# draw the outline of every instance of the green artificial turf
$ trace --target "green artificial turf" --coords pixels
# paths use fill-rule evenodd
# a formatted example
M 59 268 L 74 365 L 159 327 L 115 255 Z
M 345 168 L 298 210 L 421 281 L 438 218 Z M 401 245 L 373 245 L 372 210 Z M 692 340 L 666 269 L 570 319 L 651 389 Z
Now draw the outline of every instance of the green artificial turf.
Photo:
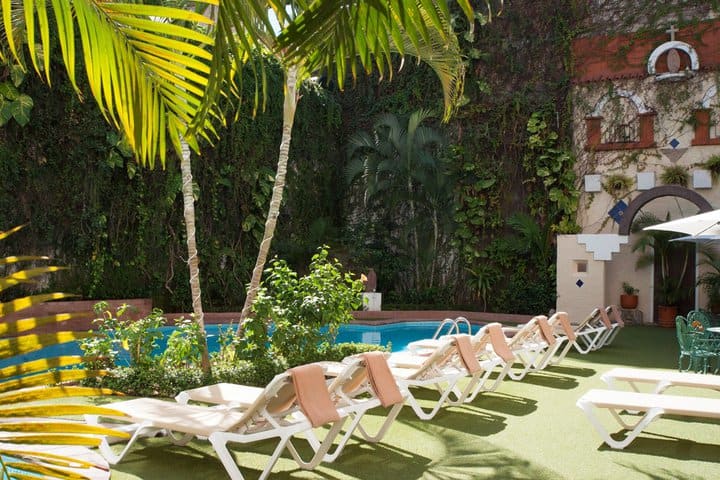
M 587 355 L 570 354 L 560 366 L 527 376 L 523 381 L 504 380 L 497 392 L 481 395 L 470 405 L 443 409 L 432 421 L 420 421 L 407 406 L 382 442 L 370 445 L 355 438 L 335 463 L 323 464 L 313 471 L 300 471 L 287 453 L 283 456 L 269 478 L 282 479 L 514 479 L 720 479 L 720 427 L 717 421 L 682 418 L 662 418 L 654 422 L 626 450 L 616 451 L 605 446 L 575 403 L 585 390 L 604 386 L 599 375 L 616 366 L 677 369 L 677 349 L 674 331 L 650 327 L 627 327 L 621 331 L 613 345 Z M 163 438 L 141 440 L 119 465 L 113 467 L 113 479 L 217 479 L 228 478 L 207 442 L 196 440 L 183 447 L 172 446 Z M 274 445 L 267 442 L 257 445 L 233 447 L 239 464 L 247 479 L 256 479 Z M 672 389 L 667 393 L 708 396 L 718 393 L 686 389 Z M 364 420 L 365 425 L 379 425 L 382 419 L 378 410 Z M 418 395 L 430 404 L 435 392 L 427 391 Z

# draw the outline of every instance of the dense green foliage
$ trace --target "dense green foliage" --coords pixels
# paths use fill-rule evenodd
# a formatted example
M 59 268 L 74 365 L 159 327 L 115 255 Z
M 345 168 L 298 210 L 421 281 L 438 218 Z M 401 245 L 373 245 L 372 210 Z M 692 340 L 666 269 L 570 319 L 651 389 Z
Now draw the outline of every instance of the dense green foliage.
M 545 312 L 554 305 L 554 234 L 573 232 L 577 205 L 570 142 L 569 80 L 572 69 L 569 50 L 573 37 L 587 30 L 585 3 L 566 0 L 521 0 L 506 4 L 502 14 L 461 41 L 468 63 L 463 104 L 449 124 L 429 120 L 427 126 L 439 132 L 449 143 L 439 154 L 453 187 L 454 205 L 443 208 L 452 219 L 441 226 L 442 234 L 453 242 L 438 253 L 427 248 L 429 263 L 437 262 L 436 279 L 426 284 L 409 279 L 430 279 L 399 227 L 407 219 L 390 202 L 374 202 L 369 215 L 362 201 L 363 189 L 349 187 L 343 179 L 350 137 L 370 129 L 381 114 L 401 118 L 421 109 L 442 111 L 441 88 L 433 71 L 423 64 L 407 63 L 391 80 L 361 76 L 341 93 L 327 78 L 304 85 L 295 123 L 285 200 L 271 252 L 287 260 L 290 267 L 302 271 L 318 244 L 329 243 L 351 270 L 361 272 L 374 267 L 386 307 L 439 308 L 455 306 L 526 313 Z M 178 167 L 171 159 L 165 171 L 147 171 L 136 166 L 121 139 L 111 132 L 91 102 L 79 102 L 60 73 L 51 90 L 29 75 L 18 90 L 32 98 L 35 105 L 24 128 L 12 121 L 0 130 L 0 205 L 9 224 L 31 221 L 32 251 L 52 253 L 61 263 L 75 267 L 51 285 L 90 298 L 151 297 L 163 310 L 188 310 L 189 299 Z M 247 74 L 241 84 L 245 97 L 235 121 L 218 129 L 219 141 L 202 147 L 202 156 L 193 159 L 197 198 L 198 233 L 204 303 L 208 310 L 236 310 L 241 305 L 262 230 L 280 138 L 282 81 L 279 69 L 267 61 L 267 108 L 252 115 L 255 76 Z M 516 211 L 531 216 L 523 225 L 507 221 Z M 465 32 L 464 17 L 458 16 L 456 30 Z M 537 232 L 528 232 L 526 223 L 536 224 Z M 230 113 L 236 105 L 224 104 L 223 109 Z M 425 226 L 417 232 L 430 234 Z
M 361 307 L 362 281 L 342 272 L 340 263 L 335 259 L 329 259 L 327 247 L 321 247 L 313 257 L 306 275 L 300 276 L 283 260 L 275 259 L 265 273 L 265 278 L 252 309 L 252 315 L 243 325 L 243 338 L 237 350 L 243 359 L 260 360 L 266 358 L 282 358 L 288 365 L 293 366 L 322 359 L 334 340 L 340 326 L 352 320 L 351 311 Z M 267 330 L 272 325 L 272 336 Z

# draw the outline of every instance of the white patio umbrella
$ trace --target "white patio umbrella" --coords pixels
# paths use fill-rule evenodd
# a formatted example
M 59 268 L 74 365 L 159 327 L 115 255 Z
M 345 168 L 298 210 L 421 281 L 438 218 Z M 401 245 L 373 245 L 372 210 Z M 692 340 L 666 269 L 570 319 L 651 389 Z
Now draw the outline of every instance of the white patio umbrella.
M 691 237 L 716 235 L 720 235 L 720 209 L 696 215 L 666 222 L 646 227 L 642 230 L 655 230 L 670 231 L 688 234 Z

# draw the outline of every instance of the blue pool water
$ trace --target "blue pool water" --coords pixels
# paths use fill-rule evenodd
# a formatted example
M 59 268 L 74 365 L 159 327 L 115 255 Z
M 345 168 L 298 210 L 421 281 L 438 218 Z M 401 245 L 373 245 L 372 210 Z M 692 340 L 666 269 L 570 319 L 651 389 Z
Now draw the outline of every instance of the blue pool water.
M 360 342 L 386 346 L 390 344 L 393 352 L 405 350 L 409 342 L 426 338 L 432 338 L 441 322 L 437 321 L 413 321 L 395 323 L 383 325 L 368 325 L 352 324 L 342 325 L 336 339 L 336 343 L 351 342 Z M 54 357 L 62 355 L 80 355 L 84 354 L 76 342 L 59 345 L 55 345 L 23 355 L 19 358 L 14 357 L 10 359 L 0 360 L 0 368 L 37 359 Z M 208 347 L 211 352 L 218 350 L 218 333 L 223 329 L 236 328 L 236 325 L 205 325 L 208 336 Z M 121 351 L 117 363 L 121 365 L 129 365 L 129 359 L 126 351 Z M 161 327 L 165 339 L 175 327 Z M 472 325 L 472 333 L 476 332 L 480 327 L 476 325 Z M 461 333 L 467 333 L 464 326 L 461 326 Z M 162 350 L 165 342 L 160 342 Z

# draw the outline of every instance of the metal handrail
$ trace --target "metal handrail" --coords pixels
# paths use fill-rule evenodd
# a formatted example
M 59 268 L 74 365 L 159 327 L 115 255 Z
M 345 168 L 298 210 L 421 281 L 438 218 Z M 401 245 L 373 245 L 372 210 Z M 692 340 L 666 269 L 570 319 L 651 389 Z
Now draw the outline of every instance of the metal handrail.
M 450 318 L 445 318 L 442 322 L 438 327 L 434 334 L 432 338 L 436 339 L 440 337 L 442 332 L 445 325 L 450 325 L 450 329 L 446 335 L 452 334 L 454 332 L 459 333 L 458 326 L 455 320 Z
M 461 317 L 456 317 L 455 322 L 457 329 L 457 333 L 459 334 L 461 333 L 460 328 L 460 324 L 464 324 L 467 328 L 467 333 L 468 335 L 472 335 L 472 330 L 471 325 L 467 318 L 461 316 Z

